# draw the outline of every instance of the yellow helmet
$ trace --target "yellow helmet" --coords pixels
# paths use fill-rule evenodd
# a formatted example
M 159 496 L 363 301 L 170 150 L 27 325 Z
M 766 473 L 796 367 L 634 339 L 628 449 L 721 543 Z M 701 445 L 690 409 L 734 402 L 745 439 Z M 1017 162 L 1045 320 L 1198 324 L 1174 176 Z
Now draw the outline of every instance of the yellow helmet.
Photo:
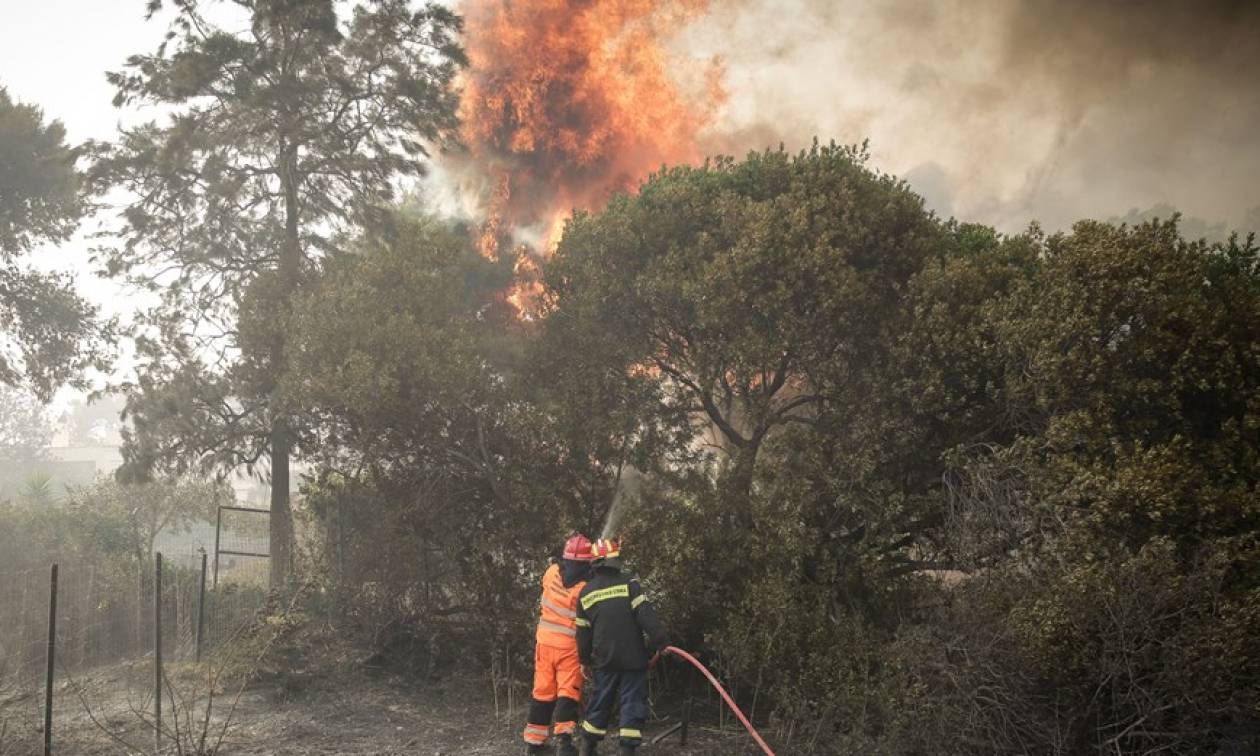
M 608 559 L 618 558 L 620 555 L 621 542 L 619 538 L 599 538 L 592 546 L 593 559 L 597 562 Z

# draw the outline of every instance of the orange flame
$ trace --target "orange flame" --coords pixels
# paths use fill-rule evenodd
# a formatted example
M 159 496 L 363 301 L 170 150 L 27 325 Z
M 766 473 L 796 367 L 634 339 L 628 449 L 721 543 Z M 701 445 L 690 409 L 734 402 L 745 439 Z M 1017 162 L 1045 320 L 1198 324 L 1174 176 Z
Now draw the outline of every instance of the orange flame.
M 674 31 L 707 8 L 710 0 L 470 0 L 465 7 L 469 63 L 461 106 L 464 139 L 474 165 L 494 182 L 479 247 L 484 255 L 497 260 L 499 241 L 511 230 L 533 229 L 541 235 L 540 255 L 552 252 L 571 209 L 597 209 L 617 191 L 630 191 L 659 166 L 699 160 L 698 135 L 710 125 L 725 96 L 720 86 L 721 66 L 717 61 L 686 60 L 670 54 L 663 45 Z M 531 297 L 527 291 L 517 298 L 523 307 Z M 517 263 L 536 274 L 537 265 Z

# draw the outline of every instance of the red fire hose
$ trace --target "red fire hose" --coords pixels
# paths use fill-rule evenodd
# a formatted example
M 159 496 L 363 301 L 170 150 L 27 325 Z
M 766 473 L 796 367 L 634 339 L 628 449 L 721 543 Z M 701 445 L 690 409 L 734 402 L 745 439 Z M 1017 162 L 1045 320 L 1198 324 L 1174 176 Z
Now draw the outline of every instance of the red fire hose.
M 768 756 L 775 756 L 774 752 L 770 749 L 752 725 L 727 692 L 710 671 L 694 657 L 687 652 L 673 646 L 668 646 L 662 651 L 677 656 L 690 663 L 703 674 L 718 692 L 726 703 L 762 750 Z

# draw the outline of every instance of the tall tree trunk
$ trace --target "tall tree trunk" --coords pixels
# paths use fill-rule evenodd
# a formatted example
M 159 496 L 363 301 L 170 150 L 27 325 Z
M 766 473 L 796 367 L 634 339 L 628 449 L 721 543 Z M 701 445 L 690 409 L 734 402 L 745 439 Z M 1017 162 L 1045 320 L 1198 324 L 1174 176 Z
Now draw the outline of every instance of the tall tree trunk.
M 271 554 L 270 581 L 272 592 L 283 593 L 286 588 L 292 564 L 293 524 L 290 500 L 290 472 L 291 432 L 277 396 L 277 387 L 285 367 L 286 332 L 292 296 L 298 285 L 301 255 L 299 229 L 298 181 L 295 175 L 297 152 L 294 146 L 283 146 L 281 152 L 282 156 L 280 173 L 285 199 L 285 233 L 279 263 L 279 284 L 275 310 L 277 314 L 272 343 L 272 395 L 270 399 L 271 429 L 270 439 L 271 455 L 271 480 L 269 545 Z
M 290 442 L 288 429 L 282 421 L 275 420 L 271 430 L 271 477 L 269 547 L 270 559 L 270 584 L 272 592 L 283 593 L 287 586 L 292 560 L 293 532 L 292 516 L 289 498 L 290 480 Z

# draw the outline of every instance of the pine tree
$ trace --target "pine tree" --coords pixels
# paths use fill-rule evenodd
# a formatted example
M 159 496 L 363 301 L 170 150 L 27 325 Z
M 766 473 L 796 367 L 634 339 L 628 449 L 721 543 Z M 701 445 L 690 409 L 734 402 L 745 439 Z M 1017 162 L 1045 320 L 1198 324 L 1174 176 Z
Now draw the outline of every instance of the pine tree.
M 121 212 L 117 246 L 101 251 L 106 271 L 154 293 L 158 303 L 143 316 L 137 341 L 141 362 L 138 382 L 128 388 L 128 413 L 135 426 L 125 439 L 126 470 L 143 473 L 194 466 L 221 470 L 270 463 L 272 589 L 283 590 L 291 561 L 290 455 L 301 442 L 302 420 L 283 401 L 291 298 L 317 275 L 320 259 L 352 228 L 370 226 L 394 196 L 399 179 L 423 173 L 430 150 L 454 133 L 457 99 L 452 82 L 464 59 L 455 39 L 461 20 L 446 9 L 431 5 L 413 11 L 405 0 L 371 0 L 340 11 L 332 0 L 235 0 L 225 3 L 176 0 L 171 28 L 156 54 L 130 57 L 124 71 L 108 75 L 117 90 L 115 105 L 151 105 L 170 111 L 166 119 L 123 131 L 120 142 L 102 151 L 92 173 L 99 185 L 124 188 L 133 199 Z M 150 17 L 162 8 L 160 0 L 150 0 Z

